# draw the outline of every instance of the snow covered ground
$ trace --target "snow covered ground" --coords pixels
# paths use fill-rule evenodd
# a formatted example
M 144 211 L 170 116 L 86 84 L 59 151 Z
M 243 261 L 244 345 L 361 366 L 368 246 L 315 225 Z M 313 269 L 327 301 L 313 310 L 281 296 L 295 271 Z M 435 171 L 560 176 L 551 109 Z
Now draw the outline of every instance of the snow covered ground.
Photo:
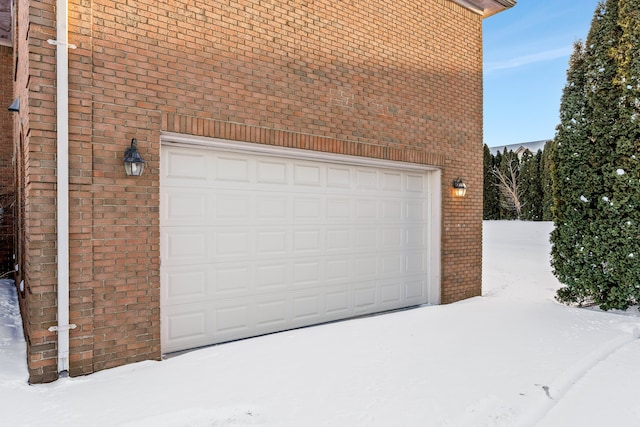
M 14 288 L 7 281 L 0 283 L 0 424 L 8 426 L 290 426 L 294 427 L 425 426 L 640 426 L 640 317 L 637 308 L 615 313 L 567 307 L 554 302 L 553 295 L 559 284 L 550 271 L 548 238 L 551 223 L 507 222 L 485 222 L 484 267 L 484 296 L 453 304 L 421 308 L 287 332 L 203 349 L 158 362 L 143 362 L 78 378 L 63 378 L 49 385 L 28 385 L 23 341 Z

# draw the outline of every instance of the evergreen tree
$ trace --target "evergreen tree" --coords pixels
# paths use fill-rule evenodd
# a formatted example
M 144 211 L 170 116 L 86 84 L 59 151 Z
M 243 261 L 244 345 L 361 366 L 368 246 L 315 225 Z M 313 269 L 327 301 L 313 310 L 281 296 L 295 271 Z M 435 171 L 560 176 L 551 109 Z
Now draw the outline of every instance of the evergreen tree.
M 531 189 L 532 192 L 529 199 L 531 204 L 535 206 L 532 211 L 534 214 L 532 219 L 536 221 L 543 221 L 543 201 L 544 197 L 543 176 L 543 150 L 538 150 L 535 155 L 535 165 L 534 174 L 531 178 L 532 182 Z
M 538 221 L 542 220 L 542 202 L 543 198 L 542 189 L 542 177 L 541 173 L 542 151 L 538 150 L 534 156 L 528 149 L 520 160 L 520 179 L 522 188 L 523 200 L 523 208 L 521 218 L 522 220 Z
M 551 171 L 552 169 L 552 152 L 555 148 L 553 139 L 546 142 L 542 152 L 541 167 L 540 165 L 541 175 L 542 199 L 542 221 L 552 221 L 552 208 L 553 204 Z
M 611 236 L 610 241 L 618 246 L 614 250 L 610 250 L 606 259 L 611 283 L 615 283 L 616 289 L 607 294 L 608 300 L 613 301 L 610 308 L 621 308 L 633 302 L 640 303 L 640 0 L 618 0 L 618 23 L 621 33 L 615 53 L 617 67 L 614 85 L 617 93 L 618 121 L 613 128 L 615 145 L 609 155 L 609 166 L 604 177 L 609 203 L 602 203 L 603 215 L 603 229 L 607 230 Z
M 519 159 L 520 164 L 519 177 L 520 185 L 522 196 L 522 207 L 520 219 L 525 220 L 532 220 L 533 216 L 532 207 L 530 203 L 530 198 L 532 191 L 532 175 L 534 175 L 534 158 L 530 151 L 526 150 Z
M 499 196 L 497 190 L 495 177 L 492 172 L 494 167 L 495 159 L 487 145 L 485 143 L 484 148 L 483 176 L 484 174 L 483 193 L 483 219 L 488 220 L 494 220 L 499 219 Z
M 495 201 L 497 209 L 496 219 L 500 220 L 504 219 L 503 216 L 503 208 L 501 207 L 500 198 L 501 197 L 497 186 L 498 185 L 497 180 L 494 173 L 497 168 L 499 168 L 499 165 L 502 164 L 502 153 L 498 151 L 495 155 L 493 159 L 492 173 L 493 179 L 492 177 L 495 187 Z
M 639 300 L 640 264 L 637 259 L 640 254 L 640 199 L 638 158 L 640 135 L 640 94 L 638 56 L 640 29 L 638 13 L 639 7 L 638 0 L 608 0 L 598 5 L 585 46 L 577 42 L 572 56 L 562 99 L 559 124 L 552 154 L 552 183 L 554 198 L 553 218 L 556 226 L 552 234 L 552 262 L 554 273 L 565 286 L 558 291 L 558 300 L 569 303 L 594 303 L 605 309 L 617 308 L 622 309 Z
M 585 251 L 583 240 L 585 230 L 589 225 L 590 219 L 588 215 L 590 211 L 585 204 L 590 202 L 584 195 L 585 190 L 583 183 L 590 173 L 589 154 L 589 144 L 586 133 L 586 96 L 585 55 L 584 46 L 579 42 L 574 45 L 574 51 L 569 62 L 569 69 L 567 75 L 567 83 L 563 91 L 560 109 L 560 123 L 557 128 L 552 155 L 553 220 L 556 226 L 551 234 L 552 250 L 552 265 L 554 273 L 566 287 L 558 291 L 558 297 L 561 301 L 583 303 L 588 295 L 586 290 L 589 285 L 589 275 L 584 272 L 590 265 L 589 255 Z

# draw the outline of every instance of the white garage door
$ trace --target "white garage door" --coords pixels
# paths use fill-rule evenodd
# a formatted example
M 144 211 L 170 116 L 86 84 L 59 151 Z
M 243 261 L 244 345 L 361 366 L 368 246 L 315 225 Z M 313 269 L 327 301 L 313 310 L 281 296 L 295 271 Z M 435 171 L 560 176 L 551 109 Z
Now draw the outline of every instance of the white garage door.
M 385 167 L 397 163 L 357 164 L 348 156 L 323 157 L 307 152 L 201 139 L 186 145 L 183 137 L 168 138 L 164 136 L 161 157 L 161 313 L 162 349 L 165 353 L 360 315 L 439 301 L 438 251 L 439 237 L 430 193 L 434 192 L 433 171 Z

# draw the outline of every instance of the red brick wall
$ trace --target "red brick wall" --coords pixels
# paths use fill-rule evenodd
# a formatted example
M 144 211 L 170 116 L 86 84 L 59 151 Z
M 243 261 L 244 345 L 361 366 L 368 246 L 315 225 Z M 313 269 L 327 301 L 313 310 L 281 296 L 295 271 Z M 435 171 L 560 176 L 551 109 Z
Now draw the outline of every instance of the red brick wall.
M 482 132 L 481 17 L 448 0 L 405 0 L 282 2 L 258 0 L 231 0 L 227 2 L 155 1 L 119 2 L 70 0 L 69 40 L 79 48 L 70 51 L 70 120 L 71 322 L 79 326 L 71 332 L 71 375 L 79 375 L 135 361 L 160 358 L 159 291 L 159 164 L 161 131 L 168 131 L 435 165 L 443 168 L 442 231 L 442 298 L 445 303 L 481 294 Z M 55 323 L 55 183 L 54 48 L 45 41 L 55 36 L 53 0 L 30 3 L 29 15 L 21 18 L 30 28 L 26 42 L 30 63 L 27 101 L 30 107 L 25 141 L 27 248 L 28 305 L 29 365 L 32 382 L 49 381 L 55 376 L 56 336 L 45 329 Z M 134 136 L 148 166 L 142 178 L 126 178 L 122 165 L 123 152 Z M 458 201 L 450 196 L 451 180 L 461 176 L 469 185 L 468 196 Z
M 17 29 L 14 44 L 17 56 L 15 94 L 20 97 L 20 122 L 14 139 L 16 147 L 17 168 L 21 175 L 17 198 L 18 211 L 20 217 L 18 227 L 23 227 L 16 250 L 18 257 L 18 280 L 25 280 L 25 291 L 20 300 L 27 345 L 27 359 L 30 377 L 33 382 L 51 381 L 57 378 L 57 337 L 47 329 L 56 324 L 56 208 L 55 185 L 56 180 L 55 157 L 56 144 L 55 75 L 55 50 L 45 41 L 55 37 L 52 20 L 55 1 L 32 2 L 16 1 Z
M 13 101 L 13 48 L 0 45 L 0 166 L 0 220 L 0 276 L 13 271 L 13 210 L 15 198 L 14 185 L 13 150 L 14 113 L 9 112 L 8 108 Z

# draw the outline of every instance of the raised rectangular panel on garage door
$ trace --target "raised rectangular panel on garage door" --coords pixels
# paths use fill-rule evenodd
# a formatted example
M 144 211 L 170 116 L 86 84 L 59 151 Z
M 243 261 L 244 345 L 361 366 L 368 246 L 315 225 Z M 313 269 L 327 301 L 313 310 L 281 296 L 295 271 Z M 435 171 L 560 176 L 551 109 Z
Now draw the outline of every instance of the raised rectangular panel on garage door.
M 411 165 L 316 153 L 169 134 L 163 136 L 161 163 L 161 289 L 162 349 L 165 353 L 371 313 L 439 301 L 439 172 Z

